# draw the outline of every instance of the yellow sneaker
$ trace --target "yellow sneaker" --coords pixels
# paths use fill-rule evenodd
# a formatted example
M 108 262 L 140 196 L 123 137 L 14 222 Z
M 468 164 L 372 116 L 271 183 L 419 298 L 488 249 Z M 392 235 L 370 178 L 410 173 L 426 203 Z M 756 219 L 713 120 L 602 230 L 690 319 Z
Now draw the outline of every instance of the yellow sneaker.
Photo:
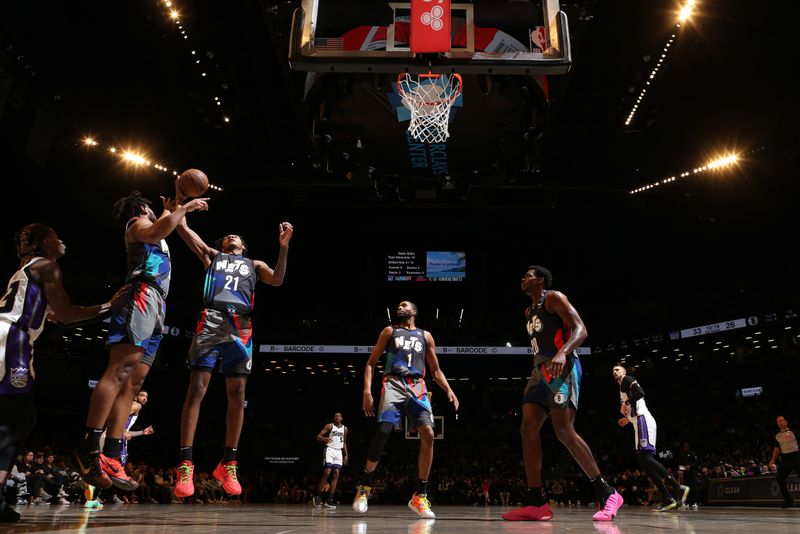
M 366 513 L 368 509 L 368 500 L 371 490 L 370 486 L 359 485 L 357 488 L 357 492 L 352 506 L 353 510 L 358 513 Z
M 430 508 L 430 504 L 426 495 L 422 495 L 414 494 L 408 504 L 408 507 L 418 515 L 423 518 L 430 519 L 435 517 L 435 515 Z

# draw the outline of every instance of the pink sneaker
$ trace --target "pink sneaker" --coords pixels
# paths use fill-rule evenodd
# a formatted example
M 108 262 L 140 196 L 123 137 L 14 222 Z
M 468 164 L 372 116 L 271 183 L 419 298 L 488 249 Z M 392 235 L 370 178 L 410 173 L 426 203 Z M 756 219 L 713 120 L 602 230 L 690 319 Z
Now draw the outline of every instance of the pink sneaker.
M 608 497 L 603 508 L 593 515 L 593 521 L 612 521 L 615 516 L 616 516 L 619 509 L 624 503 L 622 496 L 617 492 L 615 491 L 612 495 Z
M 548 521 L 552 519 L 553 515 L 549 506 L 546 502 L 543 506 L 535 506 L 531 505 L 522 507 L 502 514 L 503 519 L 510 521 Z

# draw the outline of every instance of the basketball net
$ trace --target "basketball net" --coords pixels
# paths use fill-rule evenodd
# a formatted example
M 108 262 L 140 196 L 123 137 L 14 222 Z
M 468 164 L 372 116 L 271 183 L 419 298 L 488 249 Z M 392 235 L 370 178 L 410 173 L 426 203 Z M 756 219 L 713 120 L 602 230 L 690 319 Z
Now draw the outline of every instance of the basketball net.
M 408 131 L 415 140 L 426 143 L 443 143 L 449 136 L 448 124 L 450 109 L 462 90 L 462 80 L 459 74 L 453 73 L 445 75 L 431 74 L 418 74 L 402 73 L 398 76 L 397 87 L 403 103 L 410 111 L 411 117 Z

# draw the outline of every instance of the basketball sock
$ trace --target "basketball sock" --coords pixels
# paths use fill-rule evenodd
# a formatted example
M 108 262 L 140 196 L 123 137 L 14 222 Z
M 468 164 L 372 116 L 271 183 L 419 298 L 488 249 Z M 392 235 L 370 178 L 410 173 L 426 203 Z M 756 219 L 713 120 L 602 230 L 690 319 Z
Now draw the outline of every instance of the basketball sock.
M 122 440 L 108 437 L 106 437 L 102 453 L 107 457 L 116 459 L 120 459 L 121 453 Z
M 609 496 L 613 495 L 615 490 L 609 485 L 602 475 L 598 475 L 596 478 L 591 480 L 595 490 L 597 496 L 603 503 Z
M 187 461 L 193 461 L 192 451 L 193 452 L 192 446 L 181 446 L 180 449 L 180 462 Z
M 227 463 L 233 461 L 237 460 L 236 459 L 237 448 L 225 447 L 224 454 L 223 463 Z
M 83 443 L 80 445 L 90 451 L 99 451 L 100 447 L 100 438 L 104 430 L 95 428 L 87 427 L 86 432 Z
M 421 495 L 427 495 L 428 485 L 428 481 L 426 480 L 418 480 L 416 487 L 416 494 Z
M 525 497 L 525 506 L 543 506 L 546 502 L 542 494 L 541 487 L 528 487 Z

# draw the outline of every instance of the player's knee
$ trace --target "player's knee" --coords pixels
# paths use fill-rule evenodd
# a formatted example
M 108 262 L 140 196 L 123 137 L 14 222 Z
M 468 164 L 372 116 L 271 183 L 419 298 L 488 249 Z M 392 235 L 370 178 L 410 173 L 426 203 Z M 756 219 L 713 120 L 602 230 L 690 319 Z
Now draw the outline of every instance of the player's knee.
M 333 469 L 331 472 L 331 476 L 332 480 L 337 480 L 339 477 L 339 470 L 337 469 Z
M 540 437 L 537 425 L 530 421 L 523 420 L 520 427 L 520 432 L 523 440 L 527 442 L 534 442 L 539 441 Z
M 567 445 L 571 444 L 575 437 L 575 433 L 573 429 L 569 427 L 559 427 L 554 429 L 557 438 L 562 444 Z
M 434 438 L 434 431 L 432 426 L 428 425 L 422 425 L 417 428 L 417 432 L 421 440 L 428 442 L 432 442 Z

